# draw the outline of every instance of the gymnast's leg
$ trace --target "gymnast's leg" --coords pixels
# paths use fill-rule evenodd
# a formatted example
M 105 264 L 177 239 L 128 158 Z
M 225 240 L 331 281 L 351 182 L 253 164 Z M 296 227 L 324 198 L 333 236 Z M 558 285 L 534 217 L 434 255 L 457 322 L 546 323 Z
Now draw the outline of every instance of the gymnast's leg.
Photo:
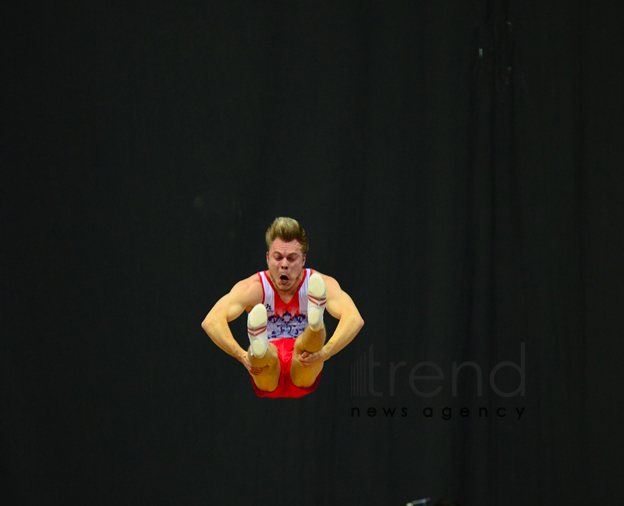
M 290 374 L 292 382 L 295 386 L 306 388 L 312 386 L 323 368 L 323 362 L 305 367 L 301 365 L 298 359 L 299 354 L 304 352 L 313 353 L 321 350 L 325 342 L 326 336 L 325 326 L 323 325 L 320 330 L 312 331 L 309 325 L 297 339 L 294 346 Z
M 306 388 L 312 386 L 323 368 L 323 362 L 305 367 L 299 362 L 298 357 L 301 353 L 305 352 L 312 353 L 320 351 L 324 345 L 326 337 L 326 332 L 323 320 L 323 315 L 326 299 L 326 289 L 325 284 L 321 276 L 317 273 L 313 273 L 310 277 L 308 284 L 308 325 L 304 331 L 297 339 L 294 346 L 290 373 L 291 379 L 294 385 L 299 387 Z
M 278 386 L 280 375 L 280 367 L 277 350 L 274 344 L 269 343 L 265 355 L 262 357 L 256 357 L 252 355 L 251 346 L 248 354 L 250 362 L 252 366 L 261 368 L 267 366 L 267 369 L 257 375 L 251 375 L 257 387 L 261 390 L 268 392 L 274 391 Z
M 267 368 L 259 374 L 252 374 L 252 377 L 258 389 L 269 392 L 275 391 L 279 383 L 280 373 L 280 367 L 277 349 L 274 344 L 268 343 L 267 332 L 267 317 L 266 308 L 261 304 L 257 304 L 248 315 L 248 336 L 250 340 L 250 346 L 248 352 L 248 357 L 252 367 L 263 368 Z

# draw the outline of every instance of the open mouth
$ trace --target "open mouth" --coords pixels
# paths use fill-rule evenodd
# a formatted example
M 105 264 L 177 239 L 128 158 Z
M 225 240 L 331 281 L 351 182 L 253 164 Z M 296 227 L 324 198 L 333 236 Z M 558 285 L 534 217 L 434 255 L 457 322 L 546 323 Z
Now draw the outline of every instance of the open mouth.
M 279 280 L 280 278 L 280 282 L 285 283 L 289 281 L 289 280 L 288 276 L 284 275 L 280 275 Z

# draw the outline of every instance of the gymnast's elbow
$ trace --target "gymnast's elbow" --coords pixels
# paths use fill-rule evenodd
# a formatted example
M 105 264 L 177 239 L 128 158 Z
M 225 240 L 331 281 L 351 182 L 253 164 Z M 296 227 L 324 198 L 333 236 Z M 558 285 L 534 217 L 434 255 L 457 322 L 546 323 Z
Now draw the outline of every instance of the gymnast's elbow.
M 204 319 L 201 324 L 202 329 L 203 329 L 206 334 L 210 335 L 211 331 L 214 327 L 214 322 L 209 313 Z
M 359 314 L 355 316 L 355 324 L 357 328 L 358 333 L 364 325 L 365 322 L 364 321 L 360 315 Z

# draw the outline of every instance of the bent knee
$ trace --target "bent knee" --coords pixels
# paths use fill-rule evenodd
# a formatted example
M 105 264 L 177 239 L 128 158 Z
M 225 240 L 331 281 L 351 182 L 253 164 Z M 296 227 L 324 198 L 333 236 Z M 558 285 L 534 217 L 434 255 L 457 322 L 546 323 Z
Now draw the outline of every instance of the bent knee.
M 307 388 L 313 385 L 321 372 L 324 364 L 317 364 L 307 367 L 302 366 L 298 361 L 295 366 L 294 357 L 290 372 L 290 378 L 292 383 L 299 388 Z
M 320 371 L 314 375 L 304 375 L 301 377 L 291 375 L 291 380 L 292 384 L 299 388 L 308 388 L 314 385 L 320 373 Z

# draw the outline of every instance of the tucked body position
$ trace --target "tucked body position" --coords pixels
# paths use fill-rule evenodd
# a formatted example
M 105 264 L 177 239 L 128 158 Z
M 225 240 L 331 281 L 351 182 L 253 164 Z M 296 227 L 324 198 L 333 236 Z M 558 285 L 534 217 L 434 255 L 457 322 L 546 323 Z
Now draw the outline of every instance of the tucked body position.
M 240 281 L 214 305 L 202 323 L 202 327 L 215 344 L 242 363 L 249 373 L 255 393 L 261 397 L 302 397 L 316 389 L 325 362 L 345 347 L 359 332 L 364 322 L 352 299 L 333 278 L 305 267 L 308 243 L 304 228 L 294 219 L 281 217 L 275 219 L 266 233 L 267 251 L 266 255 L 267 269 Z M 227 323 L 241 316 L 247 310 L 248 350 L 243 349 L 234 338 Z M 324 319 L 325 308 L 339 322 L 331 338 L 327 340 Z

